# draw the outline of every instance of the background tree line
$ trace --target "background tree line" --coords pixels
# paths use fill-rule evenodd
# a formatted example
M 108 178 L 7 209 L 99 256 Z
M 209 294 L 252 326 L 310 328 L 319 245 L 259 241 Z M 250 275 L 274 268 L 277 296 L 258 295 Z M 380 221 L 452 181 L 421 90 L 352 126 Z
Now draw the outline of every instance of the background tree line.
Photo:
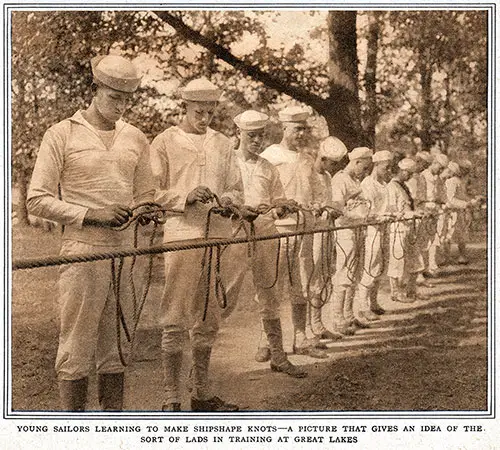
M 214 127 L 233 135 L 232 116 L 249 107 L 265 111 L 275 118 L 279 106 L 291 103 L 306 104 L 316 112 L 317 137 L 332 134 L 343 140 L 350 149 L 363 145 L 412 153 L 420 149 L 441 151 L 458 156 L 467 156 L 476 162 L 476 176 L 484 181 L 487 131 L 487 11 L 297 11 L 287 16 L 299 20 L 302 14 L 312 16 L 315 25 L 299 36 L 293 35 L 294 21 L 288 24 L 293 45 L 275 45 L 272 34 L 281 13 L 277 11 L 155 11 L 144 12 L 82 11 L 12 12 L 12 154 L 13 180 L 19 191 L 18 216 L 21 221 L 28 222 L 24 205 L 27 187 L 40 141 L 47 128 L 72 114 L 90 100 L 90 57 L 115 51 L 135 59 L 145 71 L 145 82 L 126 118 L 152 138 L 177 120 L 179 102 L 177 88 L 191 78 L 204 75 L 224 88 L 226 98 L 216 116 Z M 311 58 L 312 45 L 325 51 L 323 56 Z M 279 132 L 276 126 L 270 134 L 272 140 L 279 140 Z

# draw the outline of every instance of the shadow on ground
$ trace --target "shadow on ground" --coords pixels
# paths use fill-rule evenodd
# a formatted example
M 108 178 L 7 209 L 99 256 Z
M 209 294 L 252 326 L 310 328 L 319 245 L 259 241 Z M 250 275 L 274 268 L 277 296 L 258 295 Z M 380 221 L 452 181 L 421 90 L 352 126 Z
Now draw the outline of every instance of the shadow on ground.
M 213 384 L 217 393 L 250 411 L 436 411 L 487 410 L 487 332 L 488 322 L 487 299 L 486 248 L 475 248 L 471 253 L 471 263 L 468 267 L 450 266 L 435 282 L 435 287 L 423 290 L 430 299 L 412 304 L 397 304 L 388 300 L 388 287 L 382 286 L 381 302 L 388 312 L 373 327 L 334 343 L 328 343 L 328 360 L 315 360 L 304 356 L 290 355 L 291 362 L 306 366 L 310 374 L 307 378 L 298 380 L 270 371 L 268 364 L 256 363 L 253 359 L 260 333 L 256 308 L 249 291 L 230 317 L 225 320 L 212 359 Z M 57 387 L 53 365 L 57 344 L 57 323 L 53 306 L 47 307 L 37 316 L 37 309 L 29 301 L 29 277 L 27 272 L 16 274 L 14 282 L 24 288 L 22 307 L 13 306 L 12 358 L 13 410 L 58 410 Z M 162 377 L 160 354 L 160 330 L 151 327 L 139 330 L 133 359 L 127 373 L 125 409 L 154 411 L 161 409 Z M 53 301 L 55 272 L 51 271 L 50 282 L 42 292 L 35 285 L 32 296 Z M 291 330 L 288 305 L 284 304 L 282 312 L 286 349 L 291 349 Z M 94 374 L 91 379 L 88 409 L 97 409 Z M 182 409 L 188 409 L 189 394 L 185 393 Z M 184 378 L 188 376 L 189 358 L 185 362 Z M 158 283 L 151 294 L 156 298 L 160 289 Z M 325 324 L 330 321 L 327 304 L 325 311 Z

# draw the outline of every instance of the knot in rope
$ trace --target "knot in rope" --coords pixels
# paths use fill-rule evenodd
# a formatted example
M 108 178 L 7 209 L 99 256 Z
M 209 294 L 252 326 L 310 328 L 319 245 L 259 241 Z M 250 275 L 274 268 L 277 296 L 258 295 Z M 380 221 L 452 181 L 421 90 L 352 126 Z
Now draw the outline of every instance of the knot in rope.
M 160 204 L 153 202 L 142 202 L 131 208 L 133 214 L 126 223 L 118 227 L 112 228 L 117 231 L 122 231 L 130 227 L 133 223 L 137 221 L 142 222 L 141 224 L 145 225 L 151 221 L 157 224 L 161 224 L 165 223 L 166 219 L 166 213 L 168 210 L 163 208 Z

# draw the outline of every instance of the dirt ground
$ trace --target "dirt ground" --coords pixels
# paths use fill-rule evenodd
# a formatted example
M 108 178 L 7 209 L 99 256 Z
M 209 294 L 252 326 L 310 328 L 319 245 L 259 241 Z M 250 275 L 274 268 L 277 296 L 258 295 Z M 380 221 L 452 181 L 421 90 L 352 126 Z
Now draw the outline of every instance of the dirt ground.
M 467 266 L 450 265 L 443 270 L 434 287 L 422 290 L 431 298 L 411 304 L 398 304 L 389 300 L 387 284 L 383 285 L 380 297 L 387 314 L 371 328 L 334 343 L 327 343 L 329 359 L 319 360 L 290 354 L 291 361 L 307 368 L 310 376 L 299 380 L 271 372 L 268 363 L 258 363 L 253 360 L 260 331 L 257 311 L 248 282 L 237 308 L 224 322 L 212 358 L 212 381 L 217 394 L 240 405 L 243 410 L 256 411 L 433 411 L 487 410 L 488 325 L 486 244 L 482 233 L 470 247 L 471 264 Z M 15 272 L 13 276 L 12 297 L 12 410 L 25 411 L 58 410 L 57 385 L 53 367 L 57 345 L 56 301 L 57 297 L 57 267 Z M 155 325 L 155 303 L 161 290 L 161 277 L 157 277 L 140 325 L 132 360 L 127 371 L 125 409 L 156 412 L 161 408 L 162 380 L 160 357 L 160 331 Z M 59 236 L 36 229 L 15 228 L 13 236 L 13 258 L 57 253 Z M 285 301 L 282 307 L 282 320 L 285 330 L 285 349 L 291 350 L 291 325 L 289 308 Z M 98 409 L 94 375 L 91 379 L 88 410 Z M 190 396 L 186 393 L 182 408 L 188 409 Z M 328 304 L 325 308 L 326 324 L 330 323 Z M 155 273 L 162 270 L 160 260 Z

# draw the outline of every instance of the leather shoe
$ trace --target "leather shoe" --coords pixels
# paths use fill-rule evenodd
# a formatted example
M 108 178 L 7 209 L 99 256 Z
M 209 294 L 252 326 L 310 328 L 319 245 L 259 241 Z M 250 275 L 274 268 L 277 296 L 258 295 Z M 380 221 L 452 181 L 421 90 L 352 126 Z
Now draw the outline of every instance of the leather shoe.
M 381 315 L 385 314 L 385 309 L 379 306 L 376 307 L 371 309 L 371 310 L 374 314 Z
M 345 336 L 351 336 L 355 334 L 355 328 L 351 327 L 348 323 L 344 323 L 344 324 L 335 325 L 334 330 L 335 331 Z
M 233 404 L 227 403 L 218 397 L 216 395 L 210 399 L 206 400 L 202 400 L 194 398 L 191 398 L 191 407 L 192 411 L 209 412 L 231 412 L 238 411 L 239 407 Z
M 428 270 L 423 272 L 423 276 L 427 278 L 438 278 L 439 275 L 437 270 Z
M 324 359 L 328 358 L 328 354 L 321 350 L 313 346 L 297 346 L 293 345 L 293 353 L 298 355 L 302 355 L 309 356 L 313 358 Z
M 392 300 L 396 302 L 403 303 L 412 303 L 416 301 L 417 300 L 416 296 L 400 296 L 398 297 L 392 297 Z
M 337 332 L 333 332 L 327 329 L 324 330 L 324 331 L 317 335 L 320 339 L 329 340 L 333 341 L 342 339 L 342 334 Z
M 162 407 L 162 411 L 165 412 L 177 412 L 181 411 L 181 404 L 176 402 L 172 403 L 164 404 Z
M 350 322 L 350 326 L 354 328 L 365 329 L 370 328 L 370 326 L 368 323 L 364 322 L 362 322 L 356 318 L 355 318 Z
M 271 353 L 269 347 L 259 347 L 255 355 L 255 361 L 260 362 L 265 362 L 270 361 L 271 357 Z
M 272 371 L 276 372 L 280 372 L 288 375 L 295 378 L 305 378 L 308 374 L 307 372 L 298 366 L 293 365 L 289 360 L 287 360 L 280 364 L 276 364 L 272 362 L 270 366 Z
M 328 349 L 328 346 L 324 343 L 321 342 L 319 337 L 316 336 L 312 338 L 307 338 L 301 343 L 301 347 L 315 347 L 315 348 L 324 350 Z
M 380 320 L 380 317 L 372 311 L 370 310 L 360 310 L 359 312 L 359 316 L 363 319 L 367 320 L 368 321 L 375 321 Z

